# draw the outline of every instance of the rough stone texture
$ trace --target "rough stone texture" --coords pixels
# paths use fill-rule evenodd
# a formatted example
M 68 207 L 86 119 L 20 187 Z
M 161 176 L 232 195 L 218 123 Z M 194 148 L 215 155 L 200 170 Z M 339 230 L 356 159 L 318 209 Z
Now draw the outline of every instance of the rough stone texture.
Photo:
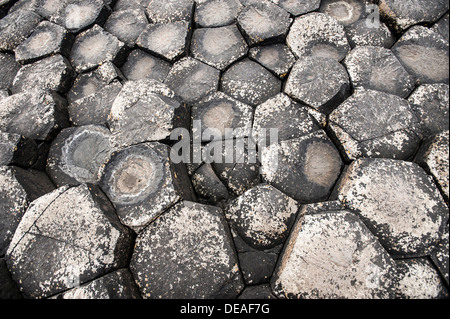
M 112 270 L 125 266 L 129 255 L 132 237 L 130 231 L 119 222 L 113 208 L 104 195 L 92 186 L 81 185 L 73 188 L 63 187 L 58 189 L 39 198 L 32 203 L 23 217 L 12 240 L 6 255 L 7 264 L 13 278 L 18 284 L 24 295 L 35 298 L 47 297 L 73 287 L 77 283 L 81 284 L 107 273 Z M 36 269 L 36 264 L 41 265 Z
M 187 103 L 191 105 L 205 97 L 209 94 L 218 90 L 220 74 L 220 71 L 202 62 L 190 57 L 186 57 L 174 64 L 164 82 L 166 84 L 179 96 Z
M 284 88 L 284 92 L 293 98 L 312 107 L 317 110 L 324 113 L 329 113 L 350 95 L 350 81 L 346 70 L 341 64 L 334 60 L 329 58 L 315 57 L 305 57 L 297 61 L 294 65 Z
M 263 150 L 261 161 L 261 172 L 264 181 L 274 186 L 285 194 L 302 203 L 308 203 L 327 200 L 336 181 L 340 175 L 343 164 L 338 151 L 323 131 L 317 131 L 299 138 L 283 141 L 277 144 L 273 144 Z
M 112 104 L 111 111 L 108 120 L 108 124 L 111 131 L 114 145 L 119 146 L 127 146 L 150 141 L 159 141 L 168 139 L 174 129 L 182 127 L 188 128 L 189 118 L 188 111 L 185 104 L 176 97 L 175 94 L 168 86 L 153 80 L 141 80 L 139 81 L 129 81 L 125 83 L 122 89 Z
M 409 259 L 396 261 L 397 265 L 398 286 L 397 289 L 397 298 L 402 299 L 448 299 L 449 295 L 447 289 L 444 285 L 440 277 L 439 273 L 428 259 L 421 258 L 419 259 Z
M 190 48 L 192 56 L 197 59 L 220 70 L 223 70 L 237 60 L 247 55 L 248 49 L 247 44 L 238 29 L 236 25 L 227 26 L 214 28 L 203 28 L 195 30 L 193 34 Z
M 50 139 L 61 129 L 68 126 L 67 112 L 66 107 L 67 101 L 56 93 L 37 89 L 35 90 L 15 94 L 0 100 L 0 131 L 19 134 L 32 139 L 41 140 L 46 140 Z
M 137 231 L 141 230 L 172 205 L 182 199 L 193 200 L 192 189 L 184 164 L 174 164 L 170 159 L 170 148 L 164 144 L 154 143 L 144 143 L 129 147 L 113 153 L 105 166 L 99 185 L 114 205 L 121 222 Z
M 393 298 L 393 286 L 395 282 L 395 263 L 365 225 L 353 214 L 345 210 L 336 210 L 323 211 L 304 215 L 307 207 L 300 212 L 300 217 L 295 224 L 271 282 L 272 289 L 278 298 L 339 299 L 345 298 L 357 299 Z
M 343 156 L 346 160 L 351 161 L 363 157 L 381 157 L 407 160 L 416 152 L 421 142 L 420 125 L 409 103 L 400 97 L 377 91 L 360 89 L 336 109 L 330 116 L 328 124 L 333 136 L 337 140 Z
M 344 59 L 350 47 L 343 26 L 335 19 L 326 14 L 314 12 L 296 18 L 291 27 L 286 39 L 287 44 L 295 55 L 299 58 L 303 58 L 307 56 L 329 57 L 339 61 Z
M 243 288 L 243 283 L 231 238 L 225 221 L 219 208 L 184 201 L 174 206 L 142 232 L 138 236 L 130 267 L 144 298 L 160 299 L 175 298 L 189 299 L 230 298 L 236 297 Z
M 410 93 L 414 90 L 414 79 L 405 69 L 394 55 L 391 50 L 385 48 L 374 46 L 364 46 L 362 47 L 357 47 L 350 52 L 344 60 L 344 64 L 348 71 L 353 87 L 357 89 L 360 88 L 375 90 L 397 95 L 404 98 L 408 97 Z
M 268 283 L 271 276 L 274 270 L 276 263 L 278 259 L 278 254 L 256 250 L 239 253 L 238 255 L 240 268 L 246 285 L 256 285 L 266 283 Z
M 194 4 L 194 0 L 150 0 L 146 11 L 149 18 L 152 23 L 169 23 L 177 21 L 190 21 L 193 14 Z
M 39 15 L 31 11 L 27 10 L 15 10 L 4 17 L 0 21 L 0 51 L 12 51 L 27 38 L 42 19 Z
M 366 19 L 358 21 L 350 26 L 346 27 L 346 32 L 349 43 L 353 49 L 355 46 L 379 46 L 383 47 L 388 48 L 392 47 L 396 41 L 395 37 L 384 23 L 380 22 L 378 27 L 368 24 Z
M 247 191 L 228 205 L 225 214 L 231 225 L 245 242 L 254 248 L 261 249 L 268 249 L 284 242 L 295 218 L 299 206 L 296 201 L 269 185 L 261 184 Z
M 134 46 L 138 37 L 141 33 L 147 26 L 149 23 L 146 16 L 144 11 L 136 9 L 126 9 L 124 10 L 116 11 L 111 14 L 105 24 L 104 29 L 111 34 L 116 37 L 121 41 L 125 43 L 130 47 Z
M 131 52 L 121 69 L 123 73 L 128 80 L 133 81 L 147 79 L 153 79 L 158 81 L 163 82 L 168 74 L 172 66 L 171 64 L 163 60 L 153 56 L 139 49 L 136 49 Z
M 321 0 L 270 0 L 290 13 L 291 14 L 295 16 L 298 16 L 319 9 Z
M 364 222 L 378 238 L 381 243 L 392 255 L 405 257 L 424 256 L 429 254 L 440 241 L 449 217 L 448 209 L 432 178 L 417 164 L 397 160 L 381 159 L 363 159 L 353 162 L 345 173 L 338 187 L 338 198 L 347 207 L 358 212 Z
M 432 29 L 437 32 L 448 42 L 449 40 L 449 13 L 447 13 L 434 25 Z
M 368 7 L 366 7 L 375 1 L 372 0 L 321 0 L 320 11 L 321 12 L 329 15 L 335 19 L 340 23 L 345 26 L 351 25 L 359 20 L 363 19 L 368 13 Z
M 449 85 L 445 84 L 426 84 L 418 87 L 410 96 L 408 100 L 422 127 L 423 136 L 427 137 L 438 134 L 449 129 Z
M 11 89 L 13 81 L 17 73 L 20 68 L 20 64 L 17 63 L 13 54 L 8 53 L 0 52 L 0 89 Z
M 224 73 L 222 77 L 222 90 L 227 94 L 242 102 L 250 105 L 254 107 L 279 93 L 281 89 L 282 84 L 280 80 L 259 64 L 248 59 L 246 59 L 235 64 Z
M 251 286 L 247 286 L 239 296 L 238 299 L 244 300 L 247 299 L 251 299 L 255 300 L 256 299 L 260 300 L 269 299 L 276 299 L 276 298 L 272 293 L 269 285 L 267 284 L 261 284 L 263 285 Z
M 232 24 L 236 22 L 238 16 L 243 7 L 239 0 L 209 0 L 197 4 L 195 12 L 194 19 L 195 23 L 200 27 L 208 28 L 209 27 L 219 27 Z
M 432 30 L 422 26 L 413 26 L 402 36 L 392 48 L 393 52 L 408 72 L 414 77 L 416 84 L 449 83 L 449 43 L 438 33 Z
M 284 44 L 277 43 L 272 45 L 264 46 L 260 46 L 250 49 L 249 53 L 249 57 L 255 60 L 262 65 L 274 73 L 282 79 L 284 79 L 295 62 L 295 57 L 287 46 Z
M 205 198 L 210 202 L 217 203 L 223 200 L 227 200 L 229 196 L 227 188 L 217 176 L 212 167 L 210 163 L 205 163 L 196 170 L 191 179 L 194 189 L 199 196 Z
M 256 2 L 244 8 L 239 15 L 237 22 L 247 40 L 251 46 L 261 43 L 280 40 L 284 38 L 286 35 L 292 22 L 289 13 L 276 5 L 268 1 L 262 1 L 260 2 Z
M 100 178 L 99 171 L 109 158 L 113 150 L 110 141 L 110 133 L 108 129 L 102 126 L 97 126 L 91 125 L 77 128 L 72 127 L 62 130 L 52 143 L 48 157 L 46 170 L 48 174 L 57 187 L 65 185 L 77 185 L 83 183 L 97 184 Z
M 449 283 L 449 229 L 448 224 L 444 232 L 441 240 L 434 250 L 431 254 L 431 258 L 433 262 L 436 266 L 448 285 Z
M 22 299 L 22 297 L 20 293 L 7 268 L 5 259 L 4 258 L 0 258 L 0 299 L 4 300 L 7 299 Z
M 21 167 L 30 167 L 37 161 L 38 155 L 38 147 L 37 143 L 33 140 L 20 135 L 20 134 L 0 132 L 0 166 L 13 165 L 17 165 Z

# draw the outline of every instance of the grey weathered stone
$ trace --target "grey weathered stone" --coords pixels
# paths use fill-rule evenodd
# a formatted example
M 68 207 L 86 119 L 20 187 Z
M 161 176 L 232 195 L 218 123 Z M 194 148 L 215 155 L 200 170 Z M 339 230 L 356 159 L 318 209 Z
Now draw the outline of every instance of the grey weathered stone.
M 122 223 L 137 231 L 141 230 L 172 205 L 182 199 L 193 200 L 192 187 L 184 164 L 174 164 L 170 159 L 170 147 L 156 142 L 151 142 L 129 147 L 113 153 L 107 161 L 99 184 L 113 204 Z
M 194 20 L 196 24 L 200 27 L 219 27 L 232 24 L 236 22 L 238 16 L 243 7 L 239 0 L 209 0 L 197 4 L 195 11 Z
M 286 43 L 290 48 L 297 58 L 303 58 L 307 56 L 315 56 L 332 58 L 338 61 L 344 59 L 350 47 L 343 26 L 335 19 L 326 14 L 314 12 L 296 18 L 290 29 L 286 39 Z
M 225 93 L 238 100 L 254 107 L 279 93 L 281 89 L 282 82 L 275 76 L 259 64 L 246 58 L 245 60 L 238 62 L 229 68 L 222 76 L 222 89 Z
M 104 195 L 96 187 L 83 184 L 72 188 L 65 186 L 43 196 L 33 202 L 23 216 L 11 242 L 6 255 L 7 264 L 13 278 L 25 295 L 34 298 L 44 298 L 58 293 L 106 274 L 115 269 L 125 267 L 129 258 L 132 241 L 131 231 L 122 225 L 119 221 L 112 206 Z
M 327 14 L 336 19 L 337 21 L 345 26 L 351 25 L 359 20 L 363 19 L 368 13 L 368 5 L 376 1 L 370 0 L 322 0 L 320 7 L 320 12 Z
M 335 183 L 339 176 L 343 167 L 343 163 L 338 151 L 330 140 L 323 131 L 317 131 L 310 134 L 294 139 L 283 141 L 277 144 L 273 144 L 263 150 L 261 160 L 261 173 L 264 181 L 272 185 L 287 195 L 302 203 L 309 203 L 323 200 L 327 200 Z
M 11 12 L 0 20 L 0 51 L 12 51 L 28 37 L 42 19 L 38 14 L 29 10 L 16 10 Z
M 425 84 L 420 86 L 409 96 L 408 100 L 422 127 L 422 132 L 425 137 L 433 136 L 449 129 L 449 84 Z
M 333 59 L 312 56 L 300 59 L 294 64 L 283 91 L 296 100 L 308 105 L 321 112 L 328 114 L 350 95 L 350 82 L 348 74 L 345 68 L 338 62 Z
M 34 140 L 25 137 L 19 134 L 12 133 L 8 133 L 0 132 L 0 166 L 13 165 L 17 165 L 21 167 L 31 167 L 36 161 L 38 157 L 38 148 L 37 144 Z
M 449 10 L 449 3 L 445 0 L 424 0 L 406 1 L 384 0 L 379 0 L 379 6 L 380 12 L 382 17 L 389 22 L 392 27 L 398 32 L 402 32 L 412 26 L 421 23 L 432 23 L 436 21 L 445 13 Z
M 0 206 L 0 255 L 4 255 L 10 243 L 18 225 L 29 204 L 33 201 L 49 192 L 53 191 L 55 187 L 47 176 L 42 172 L 34 170 L 25 170 L 18 167 L 8 166 L 0 166 L 0 195 L 2 199 Z
M 247 40 L 251 46 L 261 43 L 265 43 L 273 41 L 277 41 L 285 38 L 292 21 L 288 12 L 269 1 L 263 1 L 259 2 L 256 2 L 246 7 L 241 11 L 237 20 L 238 24 Z
M 139 81 L 130 81 L 126 82 L 117 96 L 112 105 L 108 120 L 108 125 L 112 134 L 113 144 L 117 146 L 127 146 L 150 141 L 161 141 L 169 138 L 173 130 L 182 127 L 189 128 L 189 116 L 186 104 L 182 102 L 168 86 L 154 80 L 141 80 Z
M 390 49 L 374 46 L 357 47 L 350 52 L 344 60 L 344 64 L 347 69 L 352 83 L 355 88 L 362 88 L 380 91 L 406 98 L 414 89 L 414 79 L 404 68 Z
M 349 43 L 352 48 L 354 48 L 357 46 L 379 46 L 387 48 L 391 48 L 396 41 L 396 39 L 389 29 L 383 22 L 379 22 L 379 26 L 374 26 L 368 23 L 366 19 L 362 19 L 354 23 L 346 28 L 346 32 Z
M 74 36 L 63 27 L 48 21 L 42 21 L 34 30 L 32 34 L 15 49 L 15 56 L 17 61 L 23 64 L 33 62 L 42 58 L 55 54 L 61 54 L 68 58 L 74 40 Z
M 55 299 L 93 299 L 97 300 L 102 299 L 141 299 L 140 293 L 129 270 L 125 268 L 123 268 L 108 274 L 79 287 L 76 287 L 56 296 Z
M 246 56 L 248 49 L 247 44 L 236 25 L 227 26 L 214 28 L 202 28 L 195 30 L 192 37 L 190 50 L 193 57 L 220 70 L 223 70 L 240 58 Z
M 125 43 L 130 47 L 134 47 L 138 37 L 145 28 L 149 23 L 145 14 L 144 10 L 134 9 L 126 9 L 124 10 L 116 11 L 111 14 L 106 22 L 104 26 L 105 31 L 109 32 L 116 37 L 121 41 Z
M 363 223 L 351 212 L 344 210 L 332 210 L 318 211 L 305 206 L 300 212 L 271 281 L 272 290 L 278 298 L 325 299 L 385 299 L 394 297 L 395 273 L 395 262 Z M 313 210 L 312 214 L 307 212 Z
M 295 57 L 290 50 L 285 44 L 278 43 L 272 45 L 264 46 L 260 46 L 251 48 L 249 52 L 249 57 L 255 60 L 262 65 L 274 73 L 283 80 L 295 62 Z
M 297 16 L 308 13 L 314 11 L 316 11 L 320 6 L 320 0 L 270 0 L 290 13 L 291 14 L 295 16 Z
M 146 11 L 149 18 L 152 23 L 169 23 L 179 21 L 189 21 L 192 19 L 194 8 L 194 0 L 150 0 L 147 7 Z
M 149 4 L 149 0 L 116 0 L 115 3 L 114 10 L 117 11 L 124 10 L 132 8 L 133 9 L 138 9 L 145 10 Z
M 177 21 L 175 22 L 165 23 L 149 24 L 142 32 L 136 40 L 136 44 L 141 48 L 165 59 L 171 62 L 173 62 L 181 57 L 185 56 L 187 52 L 190 35 L 189 21 Z
M 248 137 L 251 133 L 253 118 L 253 107 L 238 101 L 222 92 L 214 92 L 192 106 L 191 111 L 192 123 L 199 120 L 201 124 L 201 132 L 198 132 L 198 128 L 193 124 L 192 131 L 193 135 L 197 134 L 201 134 L 203 142 L 210 142 L 215 137 L 205 133 L 205 129 L 213 130 L 217 138 L 226 139 Z M 232 134 L 226 131 L 233 128 Z
M 133 274 L 144 298 L 162 299 L 173 298 L 193 298 L 197 299 L 222 298 L 235 298 L 243 288 L 243 283 L 228 227 L 220 209 L 215 207 L 184 201 L 172 207 L 163 215 L 138 235 L 130 267 Z
M 197 102 L 208 95 L 218 90 L 219 86 L 220 71 L 202 62 L 190 57 L 186 57 L 175 63 L 169 73 L 164 82 L 166 84 L 179 96 L 187 103 L 192 105 L 193 103 Z
M 153 79 L 158 81 L 163 82 L 170 71 L 172 65 L 169 63 L 159 58 L 153 56 L 139 49 L 136 49 L 131 52 L 121 69 L 125 77 L 129 80 L 133 81 L 147 79 Z
M 32 139 L 39 140 L 50 140 L 61 129 L 68 126 L 67 103 L 65 99 L 56 93 L 38 89 L 15 94 L 0 100 L 0 131 L 19 134 Z
M 247 191 L 236 199 L 229 203 L 225 211 L 225 215 L 230 224 L 247 244 L 254 248 L 262 250 L 271 248 L 284 242 L 288 234 L 300 205 L 295 200 L 287 196 L 270 185 L 265 184 L 261 184 Z
M 227 188 L 217 176 L 212 167 L 211 164 L 205 163 L 197 169 L 191 178 L 194 189 L 199 197 L 203 198 L 212 203 L 217 203 L 223 200 L 227 200 L 229 196 Z
M 20 92 L 27 92 L 36 88 L 52 90 L 62 94 L 66 93 L 70 87 L 75 76 L 75 72 L 69 62 L 63 55 L 57 54 L 21 67 L 15 76 L 11 90 L 13 94 Z
M 393 52 L 405 68 L 414 78 L 417 85 L 423 84 L 442 83 L 449 83 L 449 43 L 438 33 L 428 28 L 421 26 L 413 26 L 402 36 L 392 48 Z
M 7 299 L 21 299 L 23 298 L 17 286 L 11 277 L 11 276 L 7 268 L 5 259 L 4 258 L 0 258 L 0 299 L 4 300 Z
M 110 133 L 108 129 L 102 126 L 96 125 L 90 125 L 81 127 L 72 127 L 62 130 L 52 143 L 48 156 L 46 171 L 57 187 L 65 185 L 77 185 L 85 183 L 97 184 L 100 178 L 99 173 L 102 167 L 109 158 L 113 150 L 110 141 Z
M 255 300 L 256 299 L 260 300 L 265 299 L 277 299 L 272 293 L 269 284 L 260 284 L 262 285 L 250 286 L 246 286 L 242 293 L 239 295 L 238 299 L 251 299 Z
M 338 187 L 338 198 L 347 207 L 358 212 L 364 222 L 377 237 L 384 247 L 394 256 L 415 257 L 428 255 L 439 242 L 449 217 L 448 208 L 445 204 L 443 199 L 432 178 L 417 164 L 397 160 L 385 159 L 360 159 L 352 163 L 345 173 Z
M 276 265 L 278 258 L 278 254 L 270 252 L 259 251 L 255 250 L 246 252 L 238 253 L 239 263 L 240 269 L 243 275 L 244 281 L 247 286 L 252 285 L 257 285 L 265 283 L 268 283 Z
M 343 156 L 348 162 L 363 157 L 381 158 L 408 159 L 417 151 L 421 141 L 421 130 L 420 125 L 408 101 L 397 96 L 378 91 L 359 89 L 349 98 L 331 113 L 328 125 L 333 137 L 337 140 Z
M 12 54 L 4 52 L 0 52 L 0 89 L 11 89 L 13 81 L 17 73 L 20 68 L 20 64 L 15 61 L 15 56 Z
M 449 283 L 449 229 L 448 224 L 442 236 L 440 241 L 431 254 L 431 258 L 433 262 L 436 266 L 448 285 Z
M 397 267 L 398 285 L 396 288 L 396 298 L 401 299 L 447 299 L 449 296 L 448 291 L 440 277 L 439 273 L 428 259 L 422 258 L 415 259 L 396 260 Z
M 126 50 L 126 45 L 121 41 L 98 25 L 94 25 L 93 27 L 78 34 L 74 42 L 70 55 L 70 60 L 72 65 L 78 73 L 89 71 L 106 62 L 111 62 L 120 66 L 125 58 Z
M 449 40 L 449 13 L 447 13 L 437 22 L 434 25 L 432 29 L 437 32 L 448 42 Z

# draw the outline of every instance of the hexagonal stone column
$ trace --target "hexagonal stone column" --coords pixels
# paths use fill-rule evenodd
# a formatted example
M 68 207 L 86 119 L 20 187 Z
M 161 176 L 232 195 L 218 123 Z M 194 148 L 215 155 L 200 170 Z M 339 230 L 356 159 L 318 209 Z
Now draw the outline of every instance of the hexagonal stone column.
M 210 0 L 208 1 L 197 2 L 194 18 L 195 23 L 200 27 L 219 27 L 231 24 L 235 22 L 239 14 L 243 7 L 239 0 Z
M 108 160 L 103 172 L 99 185 L 114 205 L 121 222 L 137 231 L 139 231 L 175 203 L 182 199 L 193 200 L 192 187 L 184 164 L 174 164 L 170 159 L 170 148 L 166 145 L 154 142 L 155 143 L 144 143 L 123 149 L 112 154 Z
M 153 79 L 158 81 L 163 82 L 168 74 L 172 66 L 170 63 L 145 52 L 139 49 L 136 49 L 131 52 L 121 69 L 123 73 L 128 80 L 133 81 L 147 79 Z
M 367 5 L 371 4 L 374 0 L 322 0 L 320 7 L 320 11 L 336 19 L 340 23 L 346 27 L 351 25 L 359 20 L 364 18 L 367 14 Z
M 417 150 L 421 141 L 421 129 L 416 116 L 407 101 L 397 96 L 377 91 L 360 89 L 331 113 L 329 120 L 329 127 L 340 148 L 345 159 L 349 161 L 362 157 L 380 157 L 400 159 L 409 159 Z
M 26 39 L 32 32 L 42 19 L 38 14 L 32 11 L 28 10 L 15 10 L 6 15 L 5 17 L 0 20 L 0 51 L 12 51 Z
M 294 1 L 290 0 L 270 0 L 290 13 L 291 14 L 295 16 L 297 16 L 310 12 L 317 10 L 320 6 L 320 0 L 298 0 Z
M 223 70 L 237 60 L 245 56 L 249 50 L 246 42 L 239 31 L 236 25 L 232 25 L 215 28 L 201 28 L 194 31 L 191 42 L 191 47 L 190 49 L 193 57 L 220 70 Z
M 272 185 L 287 195 L 302 203 L 309 203 L 327 199 L 330 194 L 333 187 L 340 174 L 343 167 L 343 163 L 338 151 L 330 140 L 323 131 L 317 131 L 310 134 L 294 139 L 283 141 L 277 144 L 273 144 L 263 150 L 261 161 L 261 172 L 264 181 Z
M 150 0 L 147 7 L 146 11 L 149 18 L 153 23 L 169 23 L 177 21 L 190 21 L 192 17 L 194 8 L 194 0 Z
M 131 231 L 123 226 L 119 221 L 112 206 L 102 192 L 92 186 L 82 185 L 73 188 L 63 187 L 41 197 L 33 202 L 23 217 L 17 229 L 6 254 L 7 264 L 13 278 L 25 295 L 34 298 L 42 298 L 50 296 L 96 278 L 118 268 L 125 267 L 129 257 L 132 240 Z
M 414 79 L 405 69 L 394 55 L 391 50 L 385 48 L 373 46 L 366 46 L 362 47 L 357 47 L 350 52 L 345 59 L 344 62 L 350 76 L 354 88 L 362 88 L 380 91 L 400 96 L 404 98 L 408 97 L 415 87 L 414 83 Z
M 249 57 L 255 60 L 262 65 L 277 75 L 279 78 L 284 79 L 295 62 L 295 57 L 287 45 L 281 43 L 277 43 L 272 45 L 260 46 L 251 48 L 249 52 Z
M 439 33 L 435 32 L 431 29 L 421 26 L 413 26 L 400 38 L 392 48 L 393 52 L 408 72 L 414 77 L 416 84 L 449 83 L 449 44 Z
M 195 191 L 198 196 L 205 199 L 209 202 L 215 204 L 220 202 L 223 200 L 228 200 L 229 196 L 228 190 L 222 182 L 217 176 L 212 167 L 210 163 L 205 163 L 198 168 L 192 176 L 191 179 Z
M 328 57 L 340 61 L 344 59 L 350 47 L 349 46 L 347 38 L 345 34 L 344 27 L 335 19 L 326 14 L 314 12 L 296 18 L 290 29 L 286 39 L 287 44 L 298 58 L 302 58 L 308 56 Z
M 192 298 L 196 299 L 221 298 L 235 298 L 243 288 L 243 283 L 228 226 L 219 208 L 184 201 L 174 206 L 138 235 L 130 266 L 131 270 L 144 298 L 162 299 L 173 298 Z
M 127 9 L 113 12 L 108 18 L 105 24 L 104 29 L 108 32 L 115 36 L 121 41 L 125 43 L 130 47 L 134 47 L 136 40 L 141 33 L 149 23 L 147 18 L 145 14 L 142 10 L 134 9 Z
M 378 238 L 381 243 L 392 255 L 406 257 L 428 255 L 440 240 L 449 218 L 448 209 L 432 178 L 426 174 L 424 170 L 416 164 L 402 161 L 385 159 L 363 159 L 353 162 L 343 176 L 338 188 L 338 198 L 343 202 L 345 206 L 358 212 L 364 222 Z
M 300 213 L 300 217 L 295 224 L 271 281 L 272 290 L 278 298 L 319 299 L 384 299 L 394 297 L 395 273 L 395 262 L 363 223 L 351 212 L 340 209 L 319 209 L 316 204 L 304 206 Z
M 387 26 L 381 21 L 378 27 L 375 27 L 370 24 L 368 24 L 366 19 L 362 19 L 351 25 L 346 28 L 346 32 L 350 46 L 354 48 L 357 46 L 379 46 L 387 48 L 391 48 L 396 42 L 396 38 Z

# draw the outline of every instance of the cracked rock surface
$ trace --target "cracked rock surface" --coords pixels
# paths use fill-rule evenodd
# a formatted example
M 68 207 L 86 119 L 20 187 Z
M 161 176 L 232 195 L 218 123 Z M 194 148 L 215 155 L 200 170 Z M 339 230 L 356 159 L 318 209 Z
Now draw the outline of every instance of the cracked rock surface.
M 449 7 L 448 0 L 0 0 L 0 298 L 102 299 L 449 299 Z

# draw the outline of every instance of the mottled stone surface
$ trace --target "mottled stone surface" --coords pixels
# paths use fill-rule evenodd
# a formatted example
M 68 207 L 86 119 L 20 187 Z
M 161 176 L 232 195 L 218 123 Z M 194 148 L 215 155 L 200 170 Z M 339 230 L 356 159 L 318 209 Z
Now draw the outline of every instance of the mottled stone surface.
M 295 16 L 298 16 L 319 9 L 321 0 L 270 0 L 290 13 L 291 14 Z
M 19 134 L 14 133 L 10 133 L 0 132 L 0 166 L 6 166 L 10 164 L 17 165 L 23 167 L 31 167 L 36 161 L 38 157 L 38 147 L 37 143 L 33 140 L 25 137 Z
M 208 0 L 197 4 L 195 12 L 194 20 L 196 24 L 200 27 L 219 27 L 231 24 L 236 22 L 238 16 L 243 7 L 239 0 Z
M 145 52 L 139 49 L 136 49 L 131 52 L 121 69 L 123 73 L 128 80 L 133 81 L 147 79 L 153 79 L 158 81 L 163 82 L 168 74 L 171 68 L 172 67 L 170 63 Z
M 147 1 L 148 5 L 146 11 L 149 18 L 152 23 L 168 23 L 178 21 L 190 21 L 193 14 L 194 4 L 194 0 L 151 0 Z
M 284 79 L 290 70 L 292 66 L 295 62 L 295 57 L 287 45 L 278 43 L 271 45 L 263 46 L 259 46 L 251 48 L 249 52 L 249 57 L 255 60 L 262 65 L 277 75 L 282 79 Z
M 12 85 L 14 79 L 21 65 L 15 61 L 15 56 L 12 54 L 4 52 L 0 52 L 0 87 L 3 91 L 3 89 L 10 89 Z
M 227 200 L 229 196 L 228 190 L 221 180 L 217 176 L 212 167 L 210 163 L 205 163 L 195 171 L 191 178 L 193 186 L 197 194 L 201 197 L 206 199 L 212 203 L 217 203 L 223 200 Z
M 110 33 L 116 37 L 121 41 L 125 43 L 130 47 L 132 47 L 136 44 L 136 40 L 149 23 L 144 11 L 137 9 L 126 9 L 124 10 L 116 11 L 111 14 L 108 18 L 104 26 L 105 30 Z
M 379 46 L 389 48 L 397 41 L 394 35 L 384 23 L 380 22 L 378 26 L 374 26 L 368 23 L 366 19 L 358 21 L 350 26 L 346 27 L 346 32 L 350 46 L 353 48 L 357 46 Z
M 0 51 L 13 50 L 27 38 L 32 32 L 42 19 L 38 14 L 29 10 L 15 10 L 4 17 L 0 21 Z
M 321 0 L 320 12 L 327 14 L 336 19 L 340 23 L 345 26 L 351 25 L 359 20 L 363 19 L 368 13 L 368 6 L 375 1 L 371 0 Z

